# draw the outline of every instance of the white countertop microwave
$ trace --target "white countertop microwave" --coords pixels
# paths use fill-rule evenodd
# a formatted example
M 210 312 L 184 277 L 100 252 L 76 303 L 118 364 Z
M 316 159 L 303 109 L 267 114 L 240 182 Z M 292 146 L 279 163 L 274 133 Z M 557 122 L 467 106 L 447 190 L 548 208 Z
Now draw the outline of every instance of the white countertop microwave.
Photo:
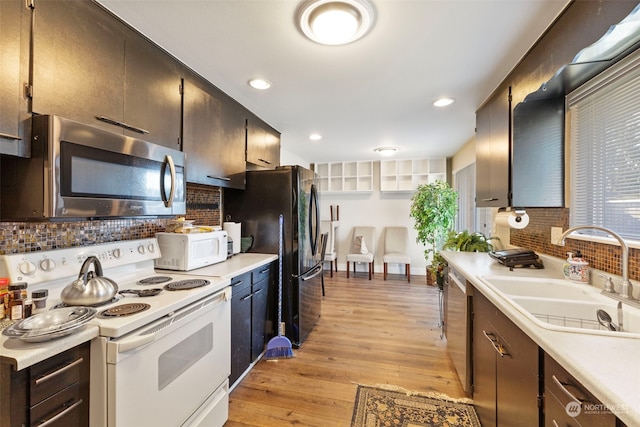
M 227 232 L 223 230 L 200 233 L 173 233 L 161 232 L 156 234 L 161 255 L 155 262 L 155 267 L 159 269 L 163 269 L 183 271 L 187 271 L 221 262 L 227 260 L 227 241 L 228 237 Z

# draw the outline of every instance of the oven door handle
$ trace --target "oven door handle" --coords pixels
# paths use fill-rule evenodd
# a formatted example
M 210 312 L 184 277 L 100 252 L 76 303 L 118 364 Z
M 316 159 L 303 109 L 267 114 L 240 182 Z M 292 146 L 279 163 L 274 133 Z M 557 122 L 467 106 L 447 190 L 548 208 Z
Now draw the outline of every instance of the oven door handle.
M 149 334 L 145 335 L 141 335 L 134 338 L 132 337 L 123 342 L 119 342 L 117 345 L 117 349 L 118 353 L 124 353 L 143 346 L 149 344 L 155 340 L 155 334 Z

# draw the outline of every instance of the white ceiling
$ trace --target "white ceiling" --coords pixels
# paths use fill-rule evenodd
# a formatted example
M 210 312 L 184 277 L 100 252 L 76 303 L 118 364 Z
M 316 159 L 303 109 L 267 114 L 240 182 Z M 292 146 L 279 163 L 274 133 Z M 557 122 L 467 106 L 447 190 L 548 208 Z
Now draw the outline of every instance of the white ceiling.
M 346 46 L 323 46 L 305 39 L 297 28 L 294 18 L 301 0 L 98 0 L 106 7 L 259 116 L 282 133 L 282 148 L 310 162 L 377 159 L 373 149 L 380 146 L 395 146 L 400 149 L 395 158 L 407 158 L 451 156 L 474 135 L 475 111 L 506 76 L 564 7 L 569 0 L 373 0 L 377 11 L 375 28 L 362 39 Z M 269 91 L 255 91 L 246 82 L 255 76 L 274 82 Z M 456 103 L 438 110 L 431 103 L 440 96 L 453 97 Z M 320 133 L 324 138 L 317 142 L 309 141 L 312 132 Z

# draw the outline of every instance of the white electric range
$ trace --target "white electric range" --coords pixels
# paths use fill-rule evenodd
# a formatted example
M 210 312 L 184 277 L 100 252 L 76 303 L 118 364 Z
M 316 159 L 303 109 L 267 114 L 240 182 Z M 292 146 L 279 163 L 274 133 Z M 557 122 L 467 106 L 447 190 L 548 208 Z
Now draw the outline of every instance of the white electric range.
M 83 262 L 90 256 L 97 257 L 102 268 L 102 275 L 116 282 L 120 291 L 126 290 L 147 293 L 149 289 L 159 289 L 159 294 L 151 296 L 139 296 L 135 293 L 119 293 L 113 301 L 95 307 L 99 314 L 89 323 L 99 327 L 99 336 L 91 343 L 91 375 L 90 418 L 92 426 L 174 425 L 178 426 L 223 425 L 228 415 L 228 377 L 230 373 L 230 309 L 231 291 L 229 279 L 154 272 L 154 260 L 160 256 L 157 240 L 152 238 L 21 254 L 9 254 L 1 257 L 1 272 L 13 282 L 28 282 L 28 291 L 48 289 L 47 310 L 61 305 L 60 294 L 64 288 L 78 278 Z

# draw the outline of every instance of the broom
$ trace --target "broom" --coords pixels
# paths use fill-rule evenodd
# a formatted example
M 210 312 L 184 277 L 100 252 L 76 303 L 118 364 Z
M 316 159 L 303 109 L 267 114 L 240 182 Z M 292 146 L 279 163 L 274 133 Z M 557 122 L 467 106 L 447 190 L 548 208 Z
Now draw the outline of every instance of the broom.
M 279 243 L 278 252 L 279 260 L 278 293 L 278 324 L 278 335 L 270 340 L 267 345 L 267 349 L 264 355 L 265 359 L 270 359 L 289 358 L 294 357 L 290 340 L 284 335 L 285 324 L 282 320 L 283 266 L 283 248 L 284 232 L 283 228 L 284 220 L 282 213 L 279 216 Z

